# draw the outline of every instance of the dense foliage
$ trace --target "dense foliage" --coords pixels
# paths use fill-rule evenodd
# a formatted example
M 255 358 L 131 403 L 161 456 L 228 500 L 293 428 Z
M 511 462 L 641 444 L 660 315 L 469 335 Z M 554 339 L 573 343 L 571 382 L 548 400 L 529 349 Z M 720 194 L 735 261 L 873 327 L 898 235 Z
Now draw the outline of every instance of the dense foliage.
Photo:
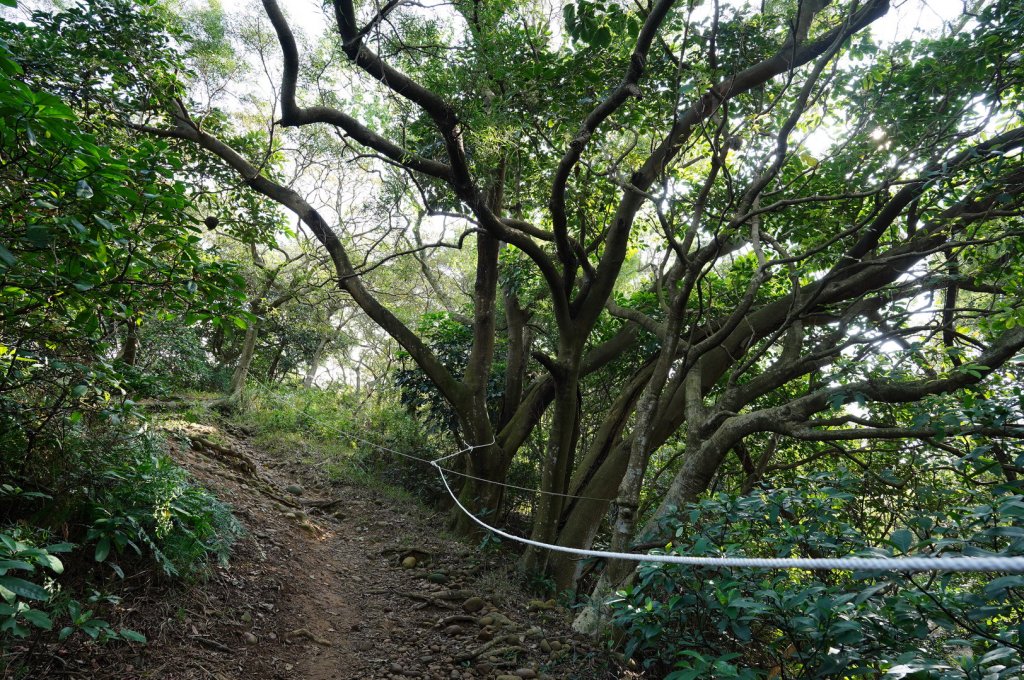
M 84 66 L 74 55 L 75 40 L 89 40 L 89 33 L 0 20 L 0 362 L 0 612 L 0 649 L 10 640 L 50 631 L 61 641 L 78 632 L 94 640 L 142 641 L 144 637 L 129 629 L 114 628 L 99 615 L 116 604 L 116 595 L 80 590 L 90 573 L 97 583 L 155 566 L 168 575 L 193 577 L 203 573 L 210 558 L 225 558 L 238 527 L 225 506 L 193 482 L 167 455 L 162 437 L 146 429 L 135 401 L 155 389 L 174 388 L 179 365 L 140 361 L 140 336 L 172 319 L 178 329 L 188 328 L 187 316 L 239 320 L 242 280 L 233 264 L 205 246 L 189 197 L 196 187 L 182 180 L 185 163 L 165 142 L 143 139 L 109 123 L 105 112 L 71 94 L 65 68 Z M 128 74 L 119 64 L 107 63 L 94 77 L 124 97 Z M 155 353 L 167 356 L 175 351 L 165 344 Z
M 627 637 L 625 651 L 669 679 L 780 677 L 801 678 L 872 677 L 1015 678 L 1021 669 L 1024 613 L 1024 576 L 944 575 L 856 572 L 805 572 L 644 566 L 635 583 L 613 602 L 616 620 Z M 741 496 L 720 494 L 689 506 L 666 522 L 665 533 L 676 536 L 667 547 L 678 554 L 789 557 L 895 556 L 923 551 L 938 555 L 956 554 L 1015 555 L 1023 548 L 1024 497 L 1007 487 L 994 496 L 923 484 L 915 488 L 922 505 L 936 508 L 903 515 L 898 524 L 880 523 L 864 499 L 872 483 L 846 469 L 794 479 L 796 484 Z

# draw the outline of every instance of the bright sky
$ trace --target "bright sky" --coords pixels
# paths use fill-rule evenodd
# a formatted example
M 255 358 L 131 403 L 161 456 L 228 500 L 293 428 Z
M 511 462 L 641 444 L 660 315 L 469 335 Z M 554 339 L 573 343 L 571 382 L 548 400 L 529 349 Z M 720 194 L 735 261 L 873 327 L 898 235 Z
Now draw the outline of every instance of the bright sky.
M 931 31 L 941 27 L 943 21 L 955 18 L 961 14 L 963 7 L 961 0 L 895 0 L 887 16 L 873 25 L 872 30 L 878 41 L 885 42 L 913 37 L 919 31 Z M 290 0 L 282 5 L 296 26 L 293 28 L 300 29 L 310 35 L 316 35 L 325 25 L 325 15 L 320 0 Z M 220 0 L 225 9 L 232 11 L 247 9 L 252 10 L 260 10 L 262 4 L 257 0 Z M 726 0 L 723 4 L 730 5 L 747 4 L 749 0 Z

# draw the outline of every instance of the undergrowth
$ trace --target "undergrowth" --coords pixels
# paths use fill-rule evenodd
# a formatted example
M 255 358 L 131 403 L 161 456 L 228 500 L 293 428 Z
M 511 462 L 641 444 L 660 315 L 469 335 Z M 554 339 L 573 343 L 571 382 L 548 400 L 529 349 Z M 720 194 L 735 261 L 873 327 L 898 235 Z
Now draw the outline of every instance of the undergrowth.
M 410 493 L 422 501 L 435 502 L 443 491 L 433 469 L 423 463 L 401 456 L 395 451 L 430 460 L 447 452 L 444 442 L 433 436 L 397 402 L 361 402 L 356 396 L 342 391 L 311 389 L 277 390 L 254 384 L 244 395 L 239 407 L 232 416 L 234 425 L 250 432 L 255 445 L 279 457 L 294 459 L 331 481 L 373 488 L 398 500 L 407 500 Z
M 1024 575 L 910 574 L 900 572 L 755 570 L 647 564 L 640 567 L 637 579 L 611 603 L 616 628 L 624 635 L 625 652 L 654 674 L 674 680 L 771 680 L 785 677 L 827 680 L 833 678 L 873 677 L 939 680 L 1018 680 L 1024 657 Z M 683 508 L 665 521 L 666 534 L 677 536 L 670 551 L 693 556 L 833 557 L 908 554 L 1018 555 L 1024 553 L 1024 498 L 1009 487 L 959 504 L 949 489 L 917 486 L 918 499 L 935 501 L 937 511 L 921 513 L 880 541 L 851 520 L 862 493 L 863 478 L 845 471 L 804 477 L 796 486 L 741 495 L 719 494 Z M 871 546 L 888 543 L 888 552 Z
M 227 507 L 197 483 L 168 456 L 165 439 L 135 422 L 88 418 L 63 424 L 45 447 L 37 447 L 29 460 L 20 455 L 18 432 L 0 432 L 0 468 L 7 483 L 0 485 L 0 669 L 23 669 L 41 640 L 62 644 L 76 637 L 101 642 L 116 640 L 140 642 L 146 638 L 133 630 L 111 624 L 102 616 L 118 611 L 120 584 L 124 578 L 143 575 L 192 580 L 204 577 L 211 560 L 225 561 L 241 528 Z

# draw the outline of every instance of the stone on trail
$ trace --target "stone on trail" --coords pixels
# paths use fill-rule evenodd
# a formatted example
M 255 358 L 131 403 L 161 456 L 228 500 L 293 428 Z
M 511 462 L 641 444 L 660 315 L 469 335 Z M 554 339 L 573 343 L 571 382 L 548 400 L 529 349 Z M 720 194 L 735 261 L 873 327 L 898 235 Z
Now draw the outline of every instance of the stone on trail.
M 462 605 L 463 610 L 467 613 L 474 613 L 484 608 L 485 604 L 484 600 L 479 597 L 469 597 Z
M 301 496 L 304 492 L 303 487 L 297 484 L 291 484 L 285 487 L 285 489 L 287 492 L 297 496 Z

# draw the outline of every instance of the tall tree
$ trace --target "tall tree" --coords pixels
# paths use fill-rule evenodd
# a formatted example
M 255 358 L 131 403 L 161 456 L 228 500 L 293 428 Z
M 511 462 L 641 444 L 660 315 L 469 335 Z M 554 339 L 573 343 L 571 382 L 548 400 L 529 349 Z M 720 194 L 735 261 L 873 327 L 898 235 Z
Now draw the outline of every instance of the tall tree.
M 582 0 L 566 5 L 561 17 L 547 17 L 541 3 L 455 1 L 448 12 L 428 15 L 401 1 L 357 8 L 350 0 L 334 0 L 331 53 L 345 55 L 342 67 L 320 52 L 302 53 L 284 12 L 275 0 L 263 0 L 283 57 L 278 110 L 270 132 L 327 128 L 344 140 L 353 171 L 389 172 L 407 188 L 396 208 L 460 218 L 475 244 L 467 358 L 454 369 L 367 284 L 351 248 L 345 215 L 336 220 L 298 189 L 264 173 L 260 163 L 193 116 L 184 98 L 162 97 L 160 116 L 131 120 L 134 127 L 159 137 L 187 140 L 230 167 L 255 191 L 294 212 L 329 254 L 340 288 L 407 352 L 450 406 L 465 440 L 478 446 L 469 455 L 461 499 L 476 512 L 495 512 L 512 459 L 535 429 L 546 423 L 540 500 L 533 518 L 532 539 L 574 546 L 590 545 L 610 506 L 615 508 L 614 543 L 625 548 L 641 533 L 657 534 L 661 516 L 705 492 L 731 452 L 769 436 L 830 447 L 849 440 L 935 441 L 941 429 L 927 406 L 944 395 L 982 394 L 989 402 L 1012 396 L 1005 368 L 1024 343 L 1019 285 L 1024 177 L 1019 32 L 1024 22 L 1019 2 L 993 0 L 933 38 L 876 44 L 869 28 L 889 13 L 889 0 L 763 3 L 760 9 L 668 0 L 639 4 Z M 662 499 L 639 532 L 637 517 L 651 454 L 668 443 L 682 450 Z M 1022 435 L 1018 412 L 996 423 L 963 423 L 959 432 L 1001 440 Z M 530 552 L 524 565 L 549 569 L 563 587 L 577 578 L 577 562 Z M 503 407 L 490 410 L 488 385 L 497 345 L 507 348 Z M 744 470 L 754 480 L 773 463 L 768 449 Z M 601 399 L 598 381 L 615 381 Z M 387 186 L 368 179 L 366 192 Z

